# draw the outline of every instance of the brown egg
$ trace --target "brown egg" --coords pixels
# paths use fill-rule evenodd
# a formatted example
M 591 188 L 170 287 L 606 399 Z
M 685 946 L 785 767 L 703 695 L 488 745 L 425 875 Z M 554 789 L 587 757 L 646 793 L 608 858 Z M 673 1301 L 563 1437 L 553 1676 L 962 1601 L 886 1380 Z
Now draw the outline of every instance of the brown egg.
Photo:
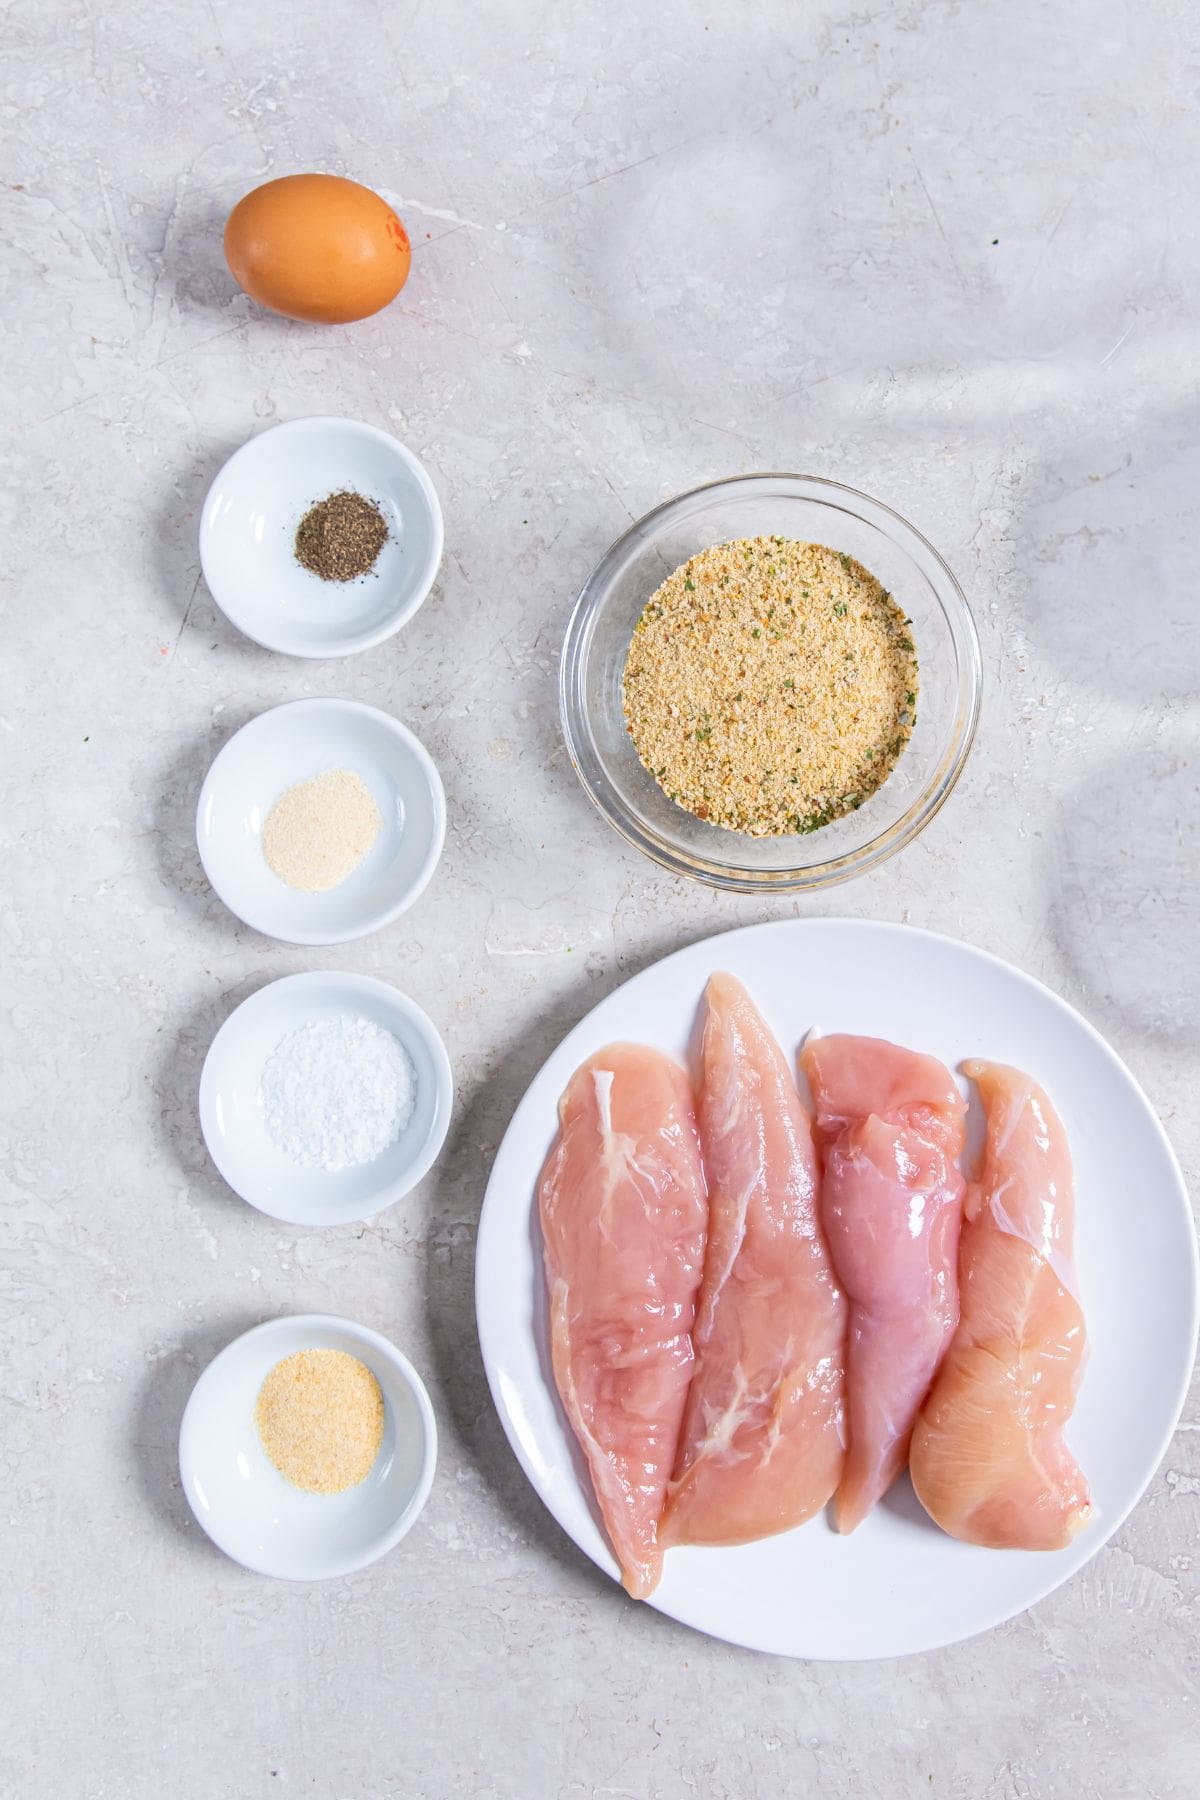
M 366 318 L 391 302 L 406 282 L 411 262 L 410 242 L 402 222 L 380 196 L 356 182 L 326 174 L 301 174 L 274 179 L 247 194 L 230 213 L 224 233 L 224 254 L 235 280 L 255 301 L 283 315 L 307 321 L 341 323 Z

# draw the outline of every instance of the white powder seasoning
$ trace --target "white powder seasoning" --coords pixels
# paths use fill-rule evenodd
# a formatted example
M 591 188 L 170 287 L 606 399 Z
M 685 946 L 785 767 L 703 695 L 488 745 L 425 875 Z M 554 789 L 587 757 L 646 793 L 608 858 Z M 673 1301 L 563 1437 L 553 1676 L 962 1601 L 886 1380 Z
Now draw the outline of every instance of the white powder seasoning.
M 393 1034 L 360 1017 L 340 1015 L 307 1022 L 284 1037 L 264 1065 L 260 1082 L 265 1130 L 277 1150 L 296 1166 L 333 1173 L 373 1161 L 397 1139 L 410 1122 L 415 1107 L 417 1080 L 411 1057 Z

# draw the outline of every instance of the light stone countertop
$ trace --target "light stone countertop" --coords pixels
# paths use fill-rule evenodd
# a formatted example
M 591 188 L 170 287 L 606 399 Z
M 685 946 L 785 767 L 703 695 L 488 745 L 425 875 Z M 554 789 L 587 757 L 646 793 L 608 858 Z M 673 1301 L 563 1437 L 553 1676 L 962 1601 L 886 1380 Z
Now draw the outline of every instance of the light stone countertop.
M 17 1 L 5 12 L 3 240 L 9 381 L 3 709 L 5 1018 L 3 1546 L 7 1622 L 0 1792 L 25 1800 L 444 1800 L 676 1800 L 818 1795 L 824 1800 L 1162 1800 L 1194 1794 L 1200 1743 L 1200 1419 L 1193 1407 L 1142 1505 L 1087 1569 L 1030 1614 L 964 1646 L 889 1665 L 805 1666 L 725 1648 L 629 1603 L 565 1540 L 523 1480 L 490 1407 L 472 1326 L 473 1235 L 491 1154 L 525 1084 L 564 1031 L 626 975 L 683 942 L 744 921 L 834 912 L 914 922 L 985 946 L 1044 979 L 1100 1026 L 1148 1089 L 1192 1178 L 1200 1155 L 1196 430 L 1200 35 L 1187 0 L 688 6 L 521 3 L 168 5 Z M 589 807 L 561 750 L 555 660 L 570 600 L 606 543 L 659 500 L 701 480 L 766 466 L 833 475 L 885 498 L 933 538 L 966 588 L 981 630 L 987 682 L 982 730 L 960 790 L 916 845 L 862 881 L 803 902 L 723 897 L 667 878 L 623 846 Z M 443 1436 L 433 1500 L 403 1547 L 355 1579 L 301 1588 L 267 1582 L 227 1562 L 193 1525 L 174 1470 L 180 1409 L 206 1360 L 250 1322 L 300 1309 L 341 1311 L 392 1335 L 427 1375 Z M 412 1198 L 367 1228 L 301 1233 L 254 1214 L 220 1183 L 197 1137 L 197 1072 L 216 1025 L 267 978 L 326 965 L 394 980 L 440 1023 L 457 1069 L 461 1100 L 443 1162 Z M 191 835 L 197 786 L 216 748 L 266 705 L 330 691 L 383 705 L 414 726 L 444 771 L 452 829 L 437 881 L 415 911 L 373 939 L 332 951 L 290 950 L 240 928 L 204 884 Z M 445 503 L 448 548 L 437 590 L 413 624 L 373 654 L 318 667 L 259 652 L 217 614 L 197 570 L 197 509 L 224 456 L 263 425 L 313 412 L 343 412 L 395 431 L 426 461 Z M 219 252 L 225 211 L 260 179 L 312 166 L 356 175 L 397 201 L 416 245 L 412 279 L 392 310 L 343 330 L 270 318 L 232 288 Z

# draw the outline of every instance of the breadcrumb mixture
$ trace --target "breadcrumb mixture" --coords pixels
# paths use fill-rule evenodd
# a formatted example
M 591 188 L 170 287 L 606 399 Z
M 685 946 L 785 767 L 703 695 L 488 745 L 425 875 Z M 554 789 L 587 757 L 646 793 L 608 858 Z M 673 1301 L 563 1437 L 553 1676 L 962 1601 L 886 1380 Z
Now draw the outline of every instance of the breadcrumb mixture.
M 917 717 L 918 667 L 908 619 L 874 576 L 854 559 L 823 546 L 779 537 L 758 537 L 712 546 L 678 568 L 647 602 L 634 632 L 623 676 L 623 712 L 636 753 L 670 798 L 703 820 L 757 837 L 810 832 L 855 809 L 886 780 L 908 741 Z

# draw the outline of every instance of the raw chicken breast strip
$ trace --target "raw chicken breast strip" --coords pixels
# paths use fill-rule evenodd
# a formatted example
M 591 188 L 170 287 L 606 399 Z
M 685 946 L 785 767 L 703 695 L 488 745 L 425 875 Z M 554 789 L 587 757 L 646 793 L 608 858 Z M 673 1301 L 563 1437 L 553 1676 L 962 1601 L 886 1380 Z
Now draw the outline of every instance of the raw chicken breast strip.
M 1001 1065 L 968 1061 L 963 1069 L 978 1084 L 988 1122 L 981 1178 L 969 1186 L 960 1259 L 961 1321 L 912 1437 L 911 1474 L 919 1499 L 936 1522 L 954 1537 L 989 1547 L 1055 1550 L 1066 1546 L 1092 1513 L 1087 1483 L 1062 1436 L 1072 1411 L 1086 1347 L 1085 1323 L 1077 1295 L 1073 1261 L 1074 1200 L 1072 1167 L 1063 1128 L 1044 1092 L 1027 1075 Z
M 818 1138 L 823 1147 L 822 1222 L 838 1279 L 849 1297 L 850 1318 L 846 1368 L 848 1453 L 834 1503 L 835 1522 L 841 1532 L 853 1531 L 903 1470 L 916 1416 L 958 1320 L 957 1258 L 964 1184 L 955 1162 L 963 1147 L 966 1105 L 950 1073 L 939 1061 L 878 1039 L 835 1034 L 809 1041 L 800 1057 L 816 1106 Z
M 694 1334 L 697 1361 L 675 1475 L 660 1529 L 661 1543 L 736 1544 L 786 1530 L 823 1508 L 837 1484 L 844 1454 L 841 1435 L 845 1304 L 833 1276 L 817 1217 L 817 1167 L 810 1126 L 786 1060 L 743 987 L 727 974 L 715 974 L 707 985 L 699 1116 L 710 1198 L 709 1244 Z
M 586 1460 L 603 1521 L 631 1596 L 645 1598 L 657 1584 L 663 1563 L 656 1530 L 676 1454 L 693 1361 L 691 1330 L 704 1257 L 707 1203 L 691 1087 L 684 1070 L 657 1050 L 617 1044 L 592 1057 L 574 1074 L 560 1102 L 560 1131 L 540 1175 L 538 1195 L 549 1300 L 553 1370 L 560 1397 Z

